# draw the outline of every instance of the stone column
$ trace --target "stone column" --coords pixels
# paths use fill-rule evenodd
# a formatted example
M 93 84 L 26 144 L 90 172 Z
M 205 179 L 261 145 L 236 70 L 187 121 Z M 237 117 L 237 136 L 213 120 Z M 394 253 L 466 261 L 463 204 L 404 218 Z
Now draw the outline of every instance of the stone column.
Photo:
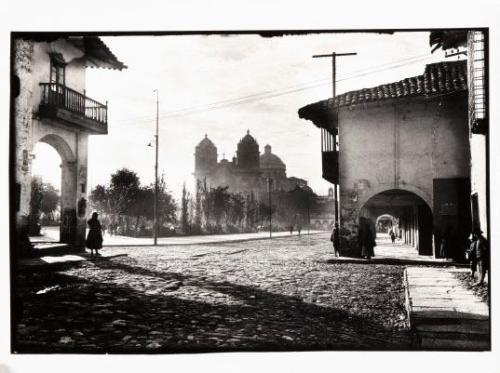
M 77 182 L 76 173 L 76 162 L 72 161 L 63 161 L 61 165 L 61 216 L 60 237 L 60 241 L 69 244 L 74 245 L 76 241 L 76 180 Z
M 87 224 L 87 218 L 89 214 L 88 207 L 87 189 L 88 189 L 87 171 L 88 159 L 88 135 L 80 133 L 76 135 L 77 148 L 77 164 L 76 187 L 76 204 L 77 208 L 76 218 L 77 232 L 75 245 L 77 249 L 84 250 L 85 244 L 85 239 Z

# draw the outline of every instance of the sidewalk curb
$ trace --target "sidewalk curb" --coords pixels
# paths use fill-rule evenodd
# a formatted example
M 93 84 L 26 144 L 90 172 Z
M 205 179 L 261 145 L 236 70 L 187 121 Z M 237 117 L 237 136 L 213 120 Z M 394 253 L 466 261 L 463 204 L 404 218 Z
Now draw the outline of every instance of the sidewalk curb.
M 156 247 L 184 246 L 206 245 L 213 244 L 218 244 L 237 243 L 254 241 L 265 240 L 269 240 L 286 239 L 294 237 L 300 237 L 297 235 L 290 235 L 286 236 L 281 236 L 269 238 L 270 237 L 264 237 L 246 238 L 229 240 L 215 241 L 198 242 L 192 243 L 193 242 L 179 243 L 157 243 Z M 141 244 L 103 244 L 103 248 L 108 247 L 127 247 L 150 246 L 156 246 L 152 244 Z M 326 232 L 322 232 L 304 233 L 300 236 L 308 236 L 318 234 L 329 233 L 325 231 Z
M 454 272 L 461 272 L 461 269 L 418 267 L 405 267 L 403 278 L 405 289 L 405 305 L 407 312 L 409 329 L 412 333 L 412 347 L 421 350 L 471 351 L 491 351 L 491 332 L 489 327 L 490 315 L 488 306 L 469 290 L 465 288 L 458 278 L 454 277 Z
M 33 270 L 47 269 L 47 270 L 70 265 L 75 264 L 79 264 L 83 262 L 89 261 L 93 258 L 88 254 L 84 253 L 79 255 L 71 254 L 67 254 L 70 256 L 78 257 L 81 259 L 75 259 L 64 261 L 49 262 L 43 261 L 43 257 L 39 257 L 28 259 L 22 259 L 18 262 L 17 267 L 18 271 Z M 114 258 L 118 257 L 129 256 L 125 253 L 121 253 L 102 257 L 98 257 L 95 259 L 101 260 L 105 260 Z M 57 257 L 55 256 L 46 256 L 49 257 Z M 63 255 L 62 257 L 67 255 Z

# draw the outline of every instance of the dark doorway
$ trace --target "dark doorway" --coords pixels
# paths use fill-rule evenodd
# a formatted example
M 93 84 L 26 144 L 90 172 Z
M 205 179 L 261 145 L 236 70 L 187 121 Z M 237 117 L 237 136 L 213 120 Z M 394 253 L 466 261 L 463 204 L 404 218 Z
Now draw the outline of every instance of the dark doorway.
M 470 178 L 443 178 L 443 179 L 433 179 L 434 207 L 434 229 L 436 237 L 436 242 L 440 241 L 440 237 L 447 231 L 451 239 L 447 256 L 457 261 L 463 261 L 465 257 L 465 251 L 468 246 L 468 237 L 471 231 L 471 219 L 470 186 Z

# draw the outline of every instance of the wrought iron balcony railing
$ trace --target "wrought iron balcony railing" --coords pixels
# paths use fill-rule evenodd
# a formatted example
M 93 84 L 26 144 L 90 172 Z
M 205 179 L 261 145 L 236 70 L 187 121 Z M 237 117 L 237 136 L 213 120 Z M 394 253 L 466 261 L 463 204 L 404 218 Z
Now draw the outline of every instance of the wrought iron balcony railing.
M 107 125 L 107 104 L 102 104 L 78 92 L 63 85 L 55 83 L 40 83 L 42 90 L 42 95 L 41 106 L 59 109 L 64 109 L 83 118 L 103 125 Z

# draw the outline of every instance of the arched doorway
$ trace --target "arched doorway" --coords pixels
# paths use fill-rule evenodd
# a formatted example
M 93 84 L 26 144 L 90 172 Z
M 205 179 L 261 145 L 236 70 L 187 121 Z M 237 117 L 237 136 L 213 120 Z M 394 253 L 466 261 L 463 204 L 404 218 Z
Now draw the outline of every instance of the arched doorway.
M 60 136 L 53 134 L 48 134 L 39 139 L 33 149 L 34 156 L 32 171 L 32 178 L 37 174 L 42 174 L 42 180 L 46 180 L 59 187 L 60 194 L 59 207 L 59 229 L 50 228 L 46 230 L 50 237 L 60 242 L 73 244 L 75 240 L 77 228 L 76 214 L 77 186 L 76 161 L 75 155 L 66 141 Z M 59 175 L 59 183 L 55 180 Z
M 375 227 L 376 225 L 376 232 L 377 234 L 382 233 L 387 233 L 397 225 L 397 218 L 391 215 L 387 214 L 384 214 L 377 217 Z
M 60 233 L 61 211 L 60 207 L 61 193 L 61 166 L 62 160 L 58 152 L 51 146 L 43 142 L 38 142 L 33 149 L 33 158 L 31 170 L 31 191 L 29 224 L 29 233 L 32 241 L 60 241 Z
M 419 255 L 433 255 L 433 242 L 432 238 L 433 224 L 433 219 L 432 210 L 424 200 L 413 192 L 397 189 L 392 189 L 377 194 L 371 197 L 363 206 L 360 212 L 360 216 L 370 219 L 374 225 L 383 217 L 393 217 L 392 224 L 397 222 L 399 235 L 405 244 L 411 245 L 417 250 Z

